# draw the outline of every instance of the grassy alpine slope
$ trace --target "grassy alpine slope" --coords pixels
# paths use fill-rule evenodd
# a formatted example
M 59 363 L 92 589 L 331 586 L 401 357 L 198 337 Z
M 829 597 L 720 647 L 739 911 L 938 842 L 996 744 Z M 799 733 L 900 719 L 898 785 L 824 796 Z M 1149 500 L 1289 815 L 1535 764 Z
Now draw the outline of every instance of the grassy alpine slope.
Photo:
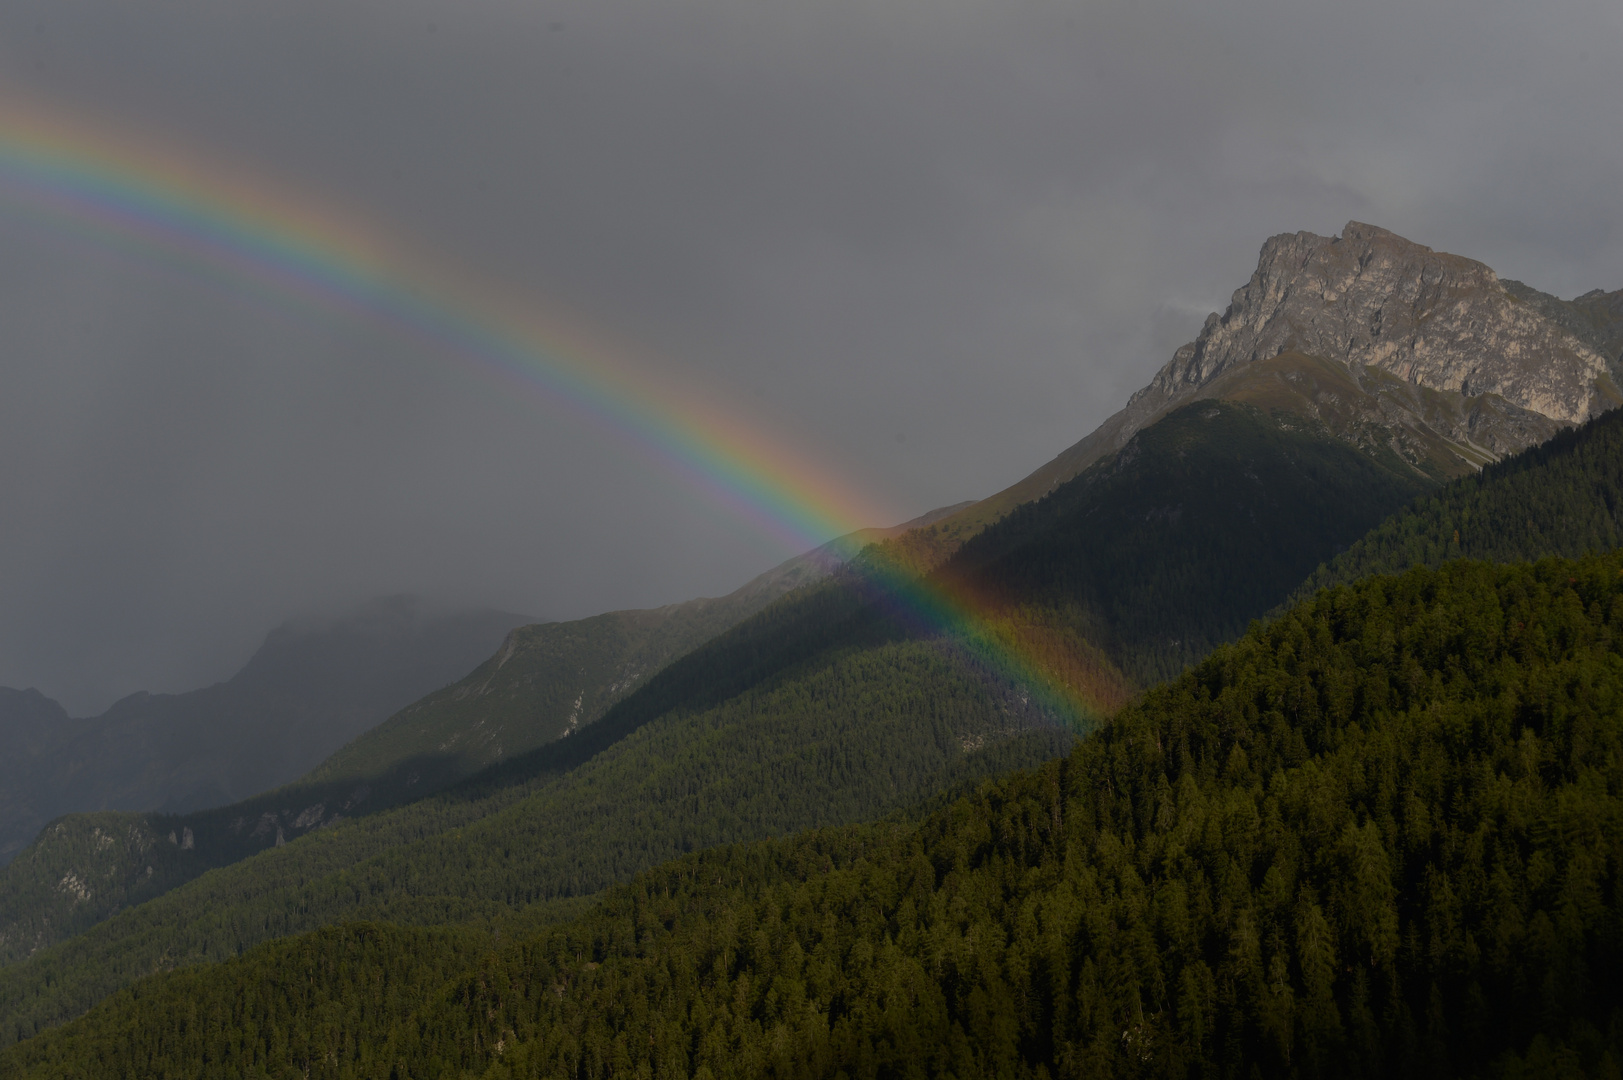
M 357 927 L 269 945 L 222 965 L 152 979 L 0 1058 L 3 1076 L 129 1075 L 374 1077 L 687 1075 L 708 1076 L 1616 1076 L 1623 1040 L 1623 555 L 1512 566 L 1460 562 L 1336 588 L 1296 607 L 1125 710 L 1065 758 L 988 783 L 919 824 L 851 827 L 692 854 L 614 889 L 590 915 L 498 947 L 437 986 L 457 945 L 399 929 Z

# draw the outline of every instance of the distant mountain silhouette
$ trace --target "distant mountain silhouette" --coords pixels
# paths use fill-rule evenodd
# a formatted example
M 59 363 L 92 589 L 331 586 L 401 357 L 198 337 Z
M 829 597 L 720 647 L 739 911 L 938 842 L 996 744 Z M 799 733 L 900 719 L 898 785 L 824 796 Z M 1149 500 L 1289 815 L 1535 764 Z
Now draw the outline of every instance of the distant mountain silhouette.
M 227 803 L 292 780 L 348 741 L 427 692 L 460 678 L 491 654 L 511 629 L 534 620 L 516 614 L 489 610 L 437 611 L 414 597 L 377 600 L 344 617 L 290 623 L 272 631 L 242 670 L 225 682 L 182 694 L 133 693 L 96 718 L 68 718 L 60 705 L 33 690 L 0 689 L 0 849 L 0 860 L 8 860 L 51 819 L 69 812 L 114 809 L 179 811 Z

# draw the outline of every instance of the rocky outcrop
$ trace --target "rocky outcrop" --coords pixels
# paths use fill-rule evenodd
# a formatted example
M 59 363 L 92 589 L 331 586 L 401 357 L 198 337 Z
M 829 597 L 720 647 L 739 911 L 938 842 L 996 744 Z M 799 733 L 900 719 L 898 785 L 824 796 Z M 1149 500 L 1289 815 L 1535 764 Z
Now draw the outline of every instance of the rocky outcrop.
M 1510 295 L 1521 301 L 1592 348 L 1607 359 L 1614 382 L 1623 388 L 1623 289 L 1610 292 L 1596 289 L 1570 300 L 1563 300 L 1511 279 L 1502 279 L 1501 284 Z
M 1234 366 L 1292 351 L 1339 362 L 1351 369 L 1376 368 L 1424 388 L 1468 397 L 1493 394 L 1516 406 L 1567 424 L 1578 424 L 1618 402 L 1605 357 L 1537 310 L 1512 296 L 1485 264 L 1435 251 L 1373 226 L 1350 221 L 1340 237 L 1328 238 L 1305 232 L 1275 236 L 1264 245 L 1252 280 L 1234 293 L 1227 311 L 1209 316 L 1197 340 L 1181 348 L 1140 395 L 1171 396 L 1203 386 Z
M 1019 504 L 1038 498 L 1123 446 L 1138 432 L 1183 404 L 1209 398 L 1245 401 L 1274 413 L 1294 413 L 1373 453 L 1394 452 L 1408 467 L 1437 479 L 1460 475 L 1547 439 L 1564 425 L 1576 424 L 1623 402 L 1618 382 L 1623 360 L 1623 292 L 1595 291 L 1565 302 L 1512 281 L 1503 282 L 1481 262 L 1436 251 L 1374 226 L 1351 221 L 1337 238 L 1302 232 L 1272 237 L 1262 248 L 1255 272 L 1222 314 L 1211 313 L 1196 340 L 1184 346 L 1127 405 L 1088 436 L 1013 486 L 944 521 L 937 529 L 963 540 Z

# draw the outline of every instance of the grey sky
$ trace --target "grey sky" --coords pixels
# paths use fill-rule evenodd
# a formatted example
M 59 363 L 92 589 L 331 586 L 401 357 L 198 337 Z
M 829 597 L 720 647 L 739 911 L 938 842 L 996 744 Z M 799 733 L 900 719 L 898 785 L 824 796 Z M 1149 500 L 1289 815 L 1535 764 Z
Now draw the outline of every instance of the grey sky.
M 1506 2 L 927 3 L 830 0 L 445 0 L 11 0 L 0 8 L 0 91 L 123 128 L 353 213 L 418 249 L 604 328 L 642 357 L 776 434 L 900 519 L 1017 480 L 1113 412 L 1247 275 L 1268 234 L 1368 220 L 1562 295 L 1623 286 L 1623 9 L 1613 0 Z M 433 354 L 315 312 L 268 307 L 229 281 L 165 269 L 46 227 L 12 204 L 0 217 L 0 685 L 36 686 L 84 714 L 135 688 L 180 690 L 230 674 L 270 625 L 289 615 L 401 590 L 564 617 L 724 592 L 792 552 L 613 437 Z

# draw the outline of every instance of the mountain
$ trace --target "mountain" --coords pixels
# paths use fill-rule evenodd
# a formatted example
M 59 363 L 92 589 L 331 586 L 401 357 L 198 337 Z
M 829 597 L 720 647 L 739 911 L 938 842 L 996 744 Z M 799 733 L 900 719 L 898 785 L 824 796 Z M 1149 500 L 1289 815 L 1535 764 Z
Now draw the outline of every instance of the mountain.
M 882 817 L 1003 771 L 1049 759 L 1069 745 L 1066 733 L 1023 716 L 932 642 L 913 640 L 835 582 L 801 590 L 664 669 L 588 727 L 423 800 L 317 829 L 166 891 L 0 970 L 0 1040 L 7 1044 L 74 1016 L 148 972 L 231 957 L 256 943 L 359 917 L 416 925 L 472 924 L 515 932 L 580 910 L 584 897 L 694 848 Z M 177 846 L 161 839 L 149 849 L 171 859 Z
M 1324 592 L 1147 695 L 1062 759 L 985 784 L 921 821 L 831 830 L 690 854 L 611 891 L 590 914 L 521 936 L 355 924 L 262 946 L 218 965 L 156 976 L 71 1023 L 0 1054 L 0 1076 L 716 1076 L 1614 1076 L 1623 1057 L 1623 951 L 1615 903 L 1623 836 L 1616 796 L 1623 782 L 1623 555 L 1502 567 L 1464 561 Z
M 485 658 L 511 628 L 531 620 L 501 611 L 435 611 L 416 599 L 401 597 L 372 603 L 344 617 L 291 623 L 272 631 L 241 671 L 225 682 L 183 694 L 133 693 L 96 718 L 68 720 L 54 704 L 32 699 L 26 717 L 13 711 L 17 691 L 0 693 L 0 727 L 13 750 L 0 761 L 0 789 L 5 792 L 0 828 L 0 859 L 10 859 L 49 820 L 64 813 L 107 809 L 176 811 L 229 802 L 293 779 L 356 735 L 427 692 L 462 675 Z
M 45 810 L 53 793 L 31 775 L 33 764 L 72 744 L 83 730 L 87 722 L 71 720 L 61 705 L 33 689 L 22 690 L 0 687 L 0 744 L 8 749 L 0 761 L 0 866 L 33 837 L 47 818 Z
M 813 836 L 687 858 L 616 892 L 593 916 L 510 946 L 423 1002 L 389 1045 L 351 1052 L 405 1076 L 455 1069 L 592 1076 L 622 1070 L 708 1067 L 714 1075 L 808 1074 L 1045 1076 L 1292 1075 L 1608 1075 L 1623 1058 L 1623 953 L 1614 902 L 1623 835 L 1616 794 L 1623 785 L 1623 556 L 1535 567 L 1457 563 L 1325 593 L 1149 695 L 1062 760 L 986 787 L 915 828 Z M 129 1012 L 107 1011 L 100 1045 L 150 1045 L 151 1035 L 130 1036 Z
M 1119 452 L 1091 466 L 1044 497 L 1016 508 L 969 540 L 937 573 L 1005 605 L 1054 609 L 1141 686 L 1174 676 L 1278 604 L 1303 577 L 1432 484 L 1391 453 L 1373 456 L 1335 437 L 1323 424 L 1288 413 L 1270 414 L 1251 405 L 1216 399 L 1184 406 L 1133 436 Z
M 1509 293 L 1592 348 L 1607 360 L 1614 383 L 1623 385 L 1623 290 L 1608 292 L 1596 289 L 1569 300 L 1563 300 L 1511 279 L 1504 279 L 1501 283 Z
M 898 526 L 861 530 L 786 561 L 720 599 L 699 599 L 658 609 L 616 612 L 578 621 L 529 625 L 511 631 L 471 674 L 426 696 L 359 736 L 299 780 L 228 804 L 190 812 L 79 813 L 54 823 L 0 874 L 0 964 L 14 962 L 200 875 L 322 828 L 429 794 L 465 776 L 579 731 L 676 657 L 732 626 L 797 587 L 823 580 L 863 545 L 930 522 L 961 507 L 947 507 Z M 329 638 L 279 631 L 238 679 L 245 690 L 265 692 L 268 707 L 277 702 L 278 670 L 296 685 L 301 664 L 333 681 L 361 684 L 376 664 Z M 46 719 L 65 722 L 47 698 L 0 694 L 0 711 L 15 700 L 19 726 L 34 730 Z M 463 650 L 450 670 L 444 663 L 424 665 L 418 679 L 454 677 L 478 662 Z M 478 644 L 493 648 L 492 633 Z
M 341 787 L 323 804 L 308 787 L 269 794 L 258 816 L 239 807 L 190 817 L 194 868 L 215 851 L 245 857 L 244 836 L 267 851 L 144 903 L 43 952 L 39 903 L 22 895 L 0 908 L 15 913 L 16 965 L 0 974 L 0 1021 L 25 1035 L 80 1011 L 150 965 L 217 959 L 265 939 L 360 916 L 408 922 L 511 920 L 535 900 L 586 896 L 691 848 L 873 818 L 1019 760 L 1037 761 L 1062 749 L 1065 739 L 981 677 L 949 644 L 918 632 L 869 590 L 867 561 L 886 557 L 881 543 L 823 582 L 801 588 L 667 666 L 576 733 L 505 762 L 447 795 L 349 821 Z M 1213 644 L 1182 626 L 1213 636 L 1265 612 L 1304 574 L 1427 485 L 1396 461 L 1384 465 L 1306 422 L 1284 424 L 1251 406 L 1216 402 L 1181 411 L 1143 434 L 1128 453 L 989 528 L 936 575 L 943 588 L 964 580 L 984 600 L 981 617 L 1024 655 L 1039 656 L 1102 717 L 1128 701 L 1133 685 L 1091 638 L 1144 667 L 1182 662 Z M 58 882 L 84 864 L 104 824 L 84 820 L 38 847 L 31 895 L 62 904 Z M 120 841 L 105 847 L 118 879 L 135 883 L 121 900 L 143 900 L 174 881 L 174 844 L 137 849 Z M 499 665 L 500 654 L 461 685 L 478 687 Z M 1169 652 L 1157 638 L 1170 627 L 1187 640 Z M 1137 571 L 1133 582 L 1111 583 L 1126 564 Z M 82 931 L 58 910 L 54 927 Z
M 310 974 L 302 988 L 281 980 L 266 997 L 234 998 L 243 1014 L 281 1009 L 278 1030 L 308 1032 L 299 1016 L 370 1017 L 327 1067 L 342 1072 L 359 1054 L 403 1054 L 400 1075 L 486 1071 L 485 1048 L 535 1042 L 513 1002 L 489 1002 L 476 974 L 410 1004 L 398 995 L 379 1004 L 369 981 L 426 987 L 455 965 L 434 951 L 520 940 L 519 949 L 565 940 L 583 965 L 614 956 L 627 932 L 648 945 L 638 956 L 692 989 L 682 957 L 704 954 L 686 938 L 659 954 L 681 917 L 658 908 L 657 925 L 616 921 L 678 892 L 735 958 L 752 956 L 742 935 L 813 909 L 854 951 L 822 955 L 815 973 L 722 966 L 704 977 L 727 982 L 743 1027 L 709 1027 L 711 1013 L 684 1012 L 690 1046 L 757 1047 L 756 1035 L 786 1021 L 782 1003 L 844 985 L 839 1000 L 813 999 L 824 1017 L 847 1017 L 828 1048 L 874 1062 L 897 1048 L 854 1014 L 912 1024 L 911 1003 L 935 1001 L 930 986 L 947 954 L 910 952 L 924 940 L 958 942 L 972 924 L 947 900 L 948 916 L 908 924 L 955 875 L 983 874 L 969 899 L 1043 896 L 1020 891 L 1020 871 L 1040 864 L 1042 820 L 1107 811 L 1112 834 L 1047 868 L 1093 866 L 1114 897 L 1135 883 L 1177 890 L 1167 876 L 1178 864 L 1171 846 L 1160 863 L 1130 863 L 1156 830 L 1174 827 L 1161 807 L 1194 814 L 1184 782 L 1248 820 L 1275 821 L 1288 808 L 1267 801 L 1284 769 L 1327 808 L 1346 778 L 1311 772 L 1342 746 L 1403 734 L 1373 690 L 1399 680 L 1401 693 L 1436 714 L 1467 701 L 1470 687 L 1453 676 L 1478 661 L 1423 651 L 1426 638 L 1408 636 L 1397 667 L 1378 649 L 1381 626 L 1357 613 L 1320 634 L 1325 608 L 1278 641 L 1320 666 L 1246 668 L 1259 646 L 1218 657 L 1175 685 L 1194 688 L 1167 717 L 1199 706 L 1201 688 L 1226 695 L 1193 762 L 1159 778 L 1125 772 L 1157 729 L 1122 722 L 1136 682 L 1178 672 L 1283 598 L 1373 524 L 1453 477 L 1554 433 L 1569 419 L 1535 411 L 1565 404 L 1604 412 L 1610 387 L 1604 356 L 1497 283 L 1490 270 L 1354 225 L 1336 241 L 1299 234 L 1266 247 L 1251 293 L 1238 293 L 1227 324 L 1209 322 L 1200 339 L 1060 470 L 1009 503 L 1002 495 L 870 547 L 650 674 L 615 661 L 658 640 L 662 622 L 609 619 L 528 639 L 521 634 L 454 691 L 380 731 L 380 751 L 317 781 L 267 794 L 232 817 L 189 816 L 192 831 L 164 841 L 162 822 L 138 836 L 80 820 L 55 846 L 36 847 L 32 889 L 62 898 L 102 886 L 77 873 L 78 862 L 106 850 L 129 907 L 46 949 L 52 931 L 19 919 L 18 962 L 0 970 L 0 1034 L 26 1042 L 6 1062 L 46 1062 L 52 1054 L 71 1072 L 72 1046 L 98 1046 L 106 1061 L 122 1054 L 131 1001 L 169 1002 L 167 986 L 224 993 L 280 964 Z M 1093 765 L 1074 806 L 1062 799 L 998 817 L 1001 795 L 973 806 L 945 847 L 885 847 L 910 821 L 995 772 L 1051 758 L 1070 740 L 996 663 L 999 649 L 1065 685 L 1083 726 L 1100 731 L 1079 744 L 1112 746 L 1109 767 Z M 647 1009 L 636 973 L 578 1014 L 548 1014 L 587 1056 L 570 1059 L 586 1075 L 664 1038 L 608 1000 Z M 1227 848 L 1221 813 L 1199 838 L 1236 903 L 1263 888 L 1269 986 L 1297 991 L 1289 949 L 1296 927 L 1250 848 Z M 879 829 L 838 834 L 833 849 L 818 840 L 732 849 L 650 893 L 610 892 L 603 923 L 583 913 L 600 893 L 683 853 L 888 817 Z M 853 894 L 912 897 L 882 911 L 881 927 L 862 907 L 817 908 L 818 898 L 793 891 L 848 855 L 879 851 L 873 877 L 842 878 Z M 961 599 L 991 643 L 991 658 L 906 609 L 908 589 Z M 1045 1007 L 1038 982 L 1019 983 L 1022 1006 L 1006 1010 L 996 985 L 958 1022 L 965 1039 L 999 1039 L 1024 1009 Z M 1041 911 L 1002 912 L 973 935 L 982 947 L 1013 940 L 1056 972 L 1057 956 L 1020 937 L 1043 922 Z M 1319 743 L 1294 742 L 1273 716 L 1291 693 L 1331 712 Z M 860 983 L 846 977 L 877 969 L 865 958 L 929 956 L 903 993 L 895 984 Z M 175 860 L 222 852 L 240 860 L 157 896 L 145 891 L 176 881 Z M 1355 319 L 1380 311 L 1379 346 L 1322 356 Z M 1122 908 L 1134 947 L 1155 956 L 1172 946 L 1159 914 L 1147 924 Z M 164 1019 L 149 1028 L 167 1049 L 140 1044 L 186 1074 L 191 1034 L 175 1034 Z M 494 1034 L 433 1011 L 479 998 L 489 1018 L 518 1017 Z M 136 980 L 173 965 L 183 968 L 262 949 L 235 976 L 201 968 L 167 980 Z M 1416 616 L 1418 601 L 1405 593 L 1398 628 L 1437 626 L 1448 624 L 1454 596 L 1427 597 L 1441 620 L 1436 626 Z M 526 986 L 524 1002 L 578 986 L 574 968 L 552 983 L 526 983 L 504 968 L 492 978 Z M 1546 588 L 1497 578 L 1432 578 L 1500 596 Z M 1572 601 L 1547 589 L 1530 627 L 1552 634 Z M 491 763 L 425 798 L 355 818 L 355 807 L 412 797 L 424 786 Z M 33 1037 L 91 1008 L 78 1043 Z M 285 944 L 263 944 L 353 920 L 379 920 L 391 926 L 329 930 Z M 1562 633 L 1605 667 L 1609 640 Z M 1547 675 L 1577 693 L 1574 668 L 1538 667 L 1529 686 Z M 635 1036 L 634 1047 L 588 1027 L 604 1016 Z M 374 795 L 364 777 L 394 776 L 394 795 Z M 535 750 L 512 754 L 510 733 L 530 731 Z M 1424 803 L 1448 827 L 1459 805 Z M 1543 654 L 1515 662 L 1566 665 L 1572 656 Z M 429 1041 L 388 1043 L 388 1031 L 415 1031 Z M 416 768 L 417 759 L 454 763 L 443 775 Z M 1234 1027 L 1242 1050 L 1256 1050 L 1253 1028 Z M 884 585 L 909 571 L 921 577 L 899 593 Z M 313 980 L 335 978 L 343 1000 L 334 1001 Z M 791 906 L 767 911 L 753 897 L 772 894 Z M 1318 828 L 1313 806 L 1288 827 Z M 1137 792 L 1127 821 L 1117 786 Z M 728 923 L 725 910 L 747 912 L 747 925 Z M 1046 1068 L 1043 1047 L 1019 1049 Z M 1462 761 L 1459 775 L 1476 775 L 1481 762 Z M 1499 743 L 1488 746 L 1494 761 L 1505 758 Z
M 1433 566 L 1462 557 L 1500 562 L 1531 561 L 1551 555 L 1569 557 L 1611 550 L 1623 544 L 1623 409 L 1606 414 L 1576 429 L 1565 429 L 1546 443 L 1490 465 L 1423 498 L 1391 517 L 1307 578 L 1293 596 L 1303 600 L 1320 589 L 1379 573 L 1397 573 L 1415 564 Z
M 58 730 L 73 723 L 61 705 L 34 689 L 22 690 L 0 687 L 0 738 L 10 750 L 14 759 L 27 759 L 41 755 L 53 741 Z M 9 783 L 5 789 L 7 795 L 13 794 Z
M 1135 434 L 1175 409 L 1201 399 L 1233 400 L 1318 421 L 1337 437 L 1376 454 L 1394 453 L 1420 474 L 1439 480 L 1465 475 L 1491 461 L 1536 444 L 1623 401 L 1618 369 L 1623 346 L 1623 293 L 1594 291 L 1567 303 L 1498 276 L 1481 262 L 1436 251 L 1374 226 L 1350 221 L 1336 238 L 1304 232 L 1277 235 L 1265 242 L 1250 282 L 1235 291 L 1225 312 L 1210 314 L 1196 340 L 1178 349 L 1145 388 L 1089 435 L 1019 482 L 934 526 L 918 543 L 946 552 L 1017 506 L 1035 500 L 1104 457 L 1118 452 Z
M 368 786 L 372 800 L 430 790 L 507 758 L 579 731 L 672 660 L 758 612 L 787 593 L 825 579 L 868 544 L 928 526 L 969 504 L 941 508 L 894 527 L 862 529 L 784 562 L 723 597 L 696 599 L 656 609 L 618 611 L 577 621 L 529 626 L 513 631 L 497 651 L 467 677 L 421 699 L 343 747 L 303 779 L 308 784 L 351 783 Z

